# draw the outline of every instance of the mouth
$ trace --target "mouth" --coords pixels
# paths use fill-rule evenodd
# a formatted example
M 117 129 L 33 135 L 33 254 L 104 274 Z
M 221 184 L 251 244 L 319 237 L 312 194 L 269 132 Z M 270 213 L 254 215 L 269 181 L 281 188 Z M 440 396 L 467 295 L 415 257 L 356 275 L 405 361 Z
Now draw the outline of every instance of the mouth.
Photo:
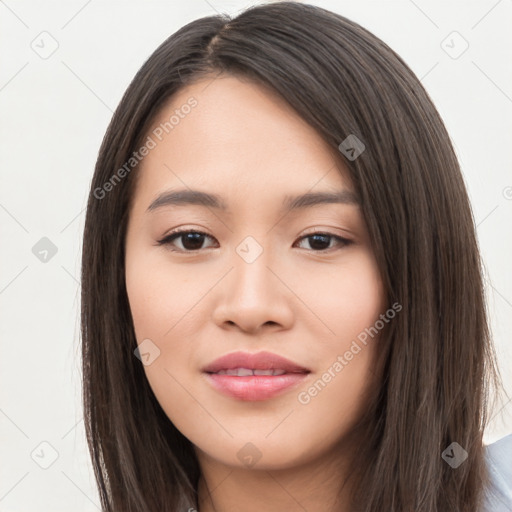
M 240 352 L 235 352 L 222 357 L 214 361 L 203 369 L 208 382 L 216 390 L 232 398 L 247 401 L 261 401 L 280 395 L 303 382 L 310 370 L 290 360 L 269 352 L 262 352 L 255 354 Z
M 284 373 L 309 373 L 309 369 L 295 362 L 277 354 L 265 351 L 257 353 L 253 353 L 237 351 L 223 356 L 215 360 L 201 370 L 206 373 L 217 373 L 224 371 L 228 374 L 232 375 L 247 376 L 249 371 L 256 375 L 268 375 L 256 372 L 263 371 L 276 371 L 278 375 Z
M 295 373 L 310 373 L 307 371 L 300 372 L 302 371 L 289 372 L 283 369 L 262 369 L 240 368 L 234 368 L 230 369 L 223 369 L 216 372 L 205 372 L 215 375 L 227 375 L 240 377 L 253 376 L 251 375 L 260 376 L 272 376 Z

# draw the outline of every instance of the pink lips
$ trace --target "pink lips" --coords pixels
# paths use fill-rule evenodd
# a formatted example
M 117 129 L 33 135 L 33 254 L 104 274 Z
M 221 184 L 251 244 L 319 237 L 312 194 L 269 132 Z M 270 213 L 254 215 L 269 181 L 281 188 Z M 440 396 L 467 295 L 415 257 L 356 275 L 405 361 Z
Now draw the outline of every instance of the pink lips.
M 268 352 L 261 352 L 254 354 L 243 352 L 235 352 L 219 358 L 202 369 L 210 383 L 217 390 L 237 399 L 253 401 L 265 400 L 280 394 L 292 386 L 298 385 L 309 374 L 310 370 L 276 354 Z M 242 376 L 223 374 L 218 374 L 219 371 L 233 371 L 238 368 L 253 370 L 275 370 L 281 375 L 252 375 Z

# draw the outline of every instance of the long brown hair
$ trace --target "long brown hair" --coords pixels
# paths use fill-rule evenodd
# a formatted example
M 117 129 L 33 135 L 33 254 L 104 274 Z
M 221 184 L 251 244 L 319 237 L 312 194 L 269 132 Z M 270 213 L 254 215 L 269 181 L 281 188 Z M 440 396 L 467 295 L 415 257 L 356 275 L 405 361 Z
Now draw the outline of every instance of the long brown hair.
M 283 2 L 252 7 L 232 19 L 226 15 L 207 17 L 190 22 L 163 42 L 143 65 L 127 89 L 113 117 L 101 145 L 91 185 L 83 239 L 81 329 L 83 365 L 83 402 L 87 439 L 103 509 L 110 512 L 177 511 L 187 503 L 197 503 L 198 463 L 191 445 L 166 416 L 150 388 L 140 361 L 134 355 L 136 342 L 125 285 L 124 248 L 128 213 L 138 167 L 125 165 L 141 145 L 156 114 L 174 93 L 201 77 L 224 73 L 249 79 L 273 89 L 335 149 L 351 134 L 363 142 L 366 148 L 355 160 L 339 152 L 362 203 L 362 208 L 390 305 L 397 301 L 404 307 L 380 342 L 378 358 L 382 381 L 360 424 L 364 436 L 354 473 L 353 511 L 370 512 L 477 511 L 487 477 L 482 440 L 487 421 L 491 386 L 499 389 L 499 374 L 489 334 L 480 258 L 472 212 L 456 155 L 442 120 L 417 77 L 394 51 L 367 30 L 342 16 L 312 5 Z M 468 459 L 455 470 L 440 455 L 454 441 L 468 453 Z

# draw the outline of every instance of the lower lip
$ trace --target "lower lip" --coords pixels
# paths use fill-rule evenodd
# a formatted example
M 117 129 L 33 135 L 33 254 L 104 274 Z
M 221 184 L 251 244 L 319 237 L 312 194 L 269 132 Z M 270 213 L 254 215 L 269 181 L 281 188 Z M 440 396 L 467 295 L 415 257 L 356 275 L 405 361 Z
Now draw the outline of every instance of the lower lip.
M 214 388 L 227 395 L 241 400 L 252 401 L 259 401 L 269 399 L 281 394 L 293 386 L 300 384 L 307 377 L 308 373 L 293 373 L 276 376 L 245 376 L 241 377 L 223 374 L 212 374 L 206 373 L 207 378 Z

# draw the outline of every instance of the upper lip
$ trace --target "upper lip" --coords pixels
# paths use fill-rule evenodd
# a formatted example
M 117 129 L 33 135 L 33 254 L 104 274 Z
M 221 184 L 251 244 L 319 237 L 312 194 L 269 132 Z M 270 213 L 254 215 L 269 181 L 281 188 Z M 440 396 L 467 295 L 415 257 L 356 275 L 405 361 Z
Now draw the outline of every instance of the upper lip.
M 290 360 L 276 354 L 266 351 L 255 353 L 242 352 L 238 351 L 227 354 L 215 360 L 203 368 L 203 372 L 211 373 L 215 373 L 219 371 L 237 368 L 243 368 L 260 370 L 279 369 L 284 370 L 288 373 L 309 373 L 310 370 Z

